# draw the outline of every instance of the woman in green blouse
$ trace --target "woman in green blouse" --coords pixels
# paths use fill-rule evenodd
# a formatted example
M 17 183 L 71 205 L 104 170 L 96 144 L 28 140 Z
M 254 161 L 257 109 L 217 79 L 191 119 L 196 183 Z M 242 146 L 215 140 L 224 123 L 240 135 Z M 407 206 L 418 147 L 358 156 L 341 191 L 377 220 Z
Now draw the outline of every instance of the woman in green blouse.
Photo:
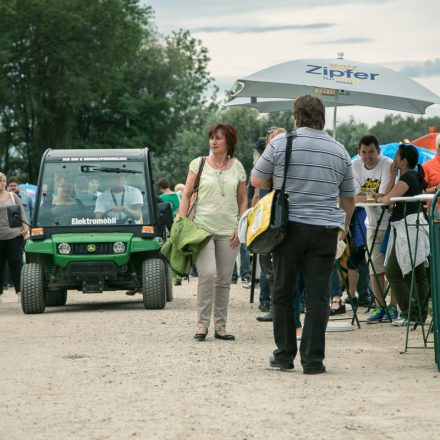
M 199 341 L 204 341 L 207 335 L 212 313 L 214 314 L 215 338 L 225 340 L 235 340 L 234 336 L 226 332 L 226 326 L 230 287 L 233 268 L 239 249 L 239 242 L 237 234 L 237 226 L 239 218 L 247 208 L 246 176 L 243 166 L 234 156 L 237 140 L 237 135 L 233 126 L 229 124 L 215 124 L 209 131 L 210 156 L 206 158 L 206 162 L 201 175 L 194 220 L 197 225 L 211 233 L 213 237 L 200 254 L 196 263 L 198 274 L 197 300 L 198 316 L 197 330 L 194 338 Z M 177 218 L 187 213 L 193 188 L 202 158 L 200 157 L 191 162 Z

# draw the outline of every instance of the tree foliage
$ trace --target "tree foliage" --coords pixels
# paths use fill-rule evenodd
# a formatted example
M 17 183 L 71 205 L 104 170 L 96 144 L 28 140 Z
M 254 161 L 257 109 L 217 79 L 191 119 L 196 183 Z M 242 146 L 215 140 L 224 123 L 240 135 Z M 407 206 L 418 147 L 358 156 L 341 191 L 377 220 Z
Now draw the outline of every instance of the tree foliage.
M 384 120 L 376 123 L 371 129 L 371 133 L 375 135 L 381 144 L 385 144 L 393 142 L 399 142 L 405 139 L 414 140 L 428 133 L 428 127 L 433 126 L 440 130 L 440 117 L 435 117 L 425 118 L 410 116 L 406 117 L 389 115 L 384 118 Z
M 148 10 L 143 13 L 132 0 L 108 0 L 84 2 L 80 0 L 3 0 L 0 12 L 0 27 L 8 36 L 1 50 L 4 60 L 0 72 L 4 80 L 2 86 L 2 128 L 14 128 L 9 134 L 15 153 L 26 160 L 25 169 L 30 179 L 35 179 L 38 169 L 37 159 L 47 147 L 67 148 L 71 146 L 72 135 L 75 130 L 77 112 L 83 104 L 98 102 L 101 96 L 109 91 L 121 77 L 123 67 L 134 54 L 141 39 L 141 20 Z
M 337 140 L 343 144 L 351 156 L 356 154 L 358 149 L 358 145 L 360 138 L 369 132 L 369 127 L 364 123 L 360 122 L 356 122 L 352 116 L 347 122 L 340 123 L 337 128 L 336 132 L 336 136 Z
M 39 159 L 46 148 L 124 148 L 148 146 L 158 154 L 167 151 L 180 128 L 185 125 L 199 123 L 204 113 L 205 91 L 212 80 L 207 69 L 209 60 L 206 48 L 186 31 L 175 32 L 164 38 L 158 34 L 152 21 L 150 8 L 143 8 L 137 0 L 19 0 L 4 0 L 0 5 L 0 59 L 2 63 L 0 69 L 0 127 L 1 167 L 9 172 L 19 171 L 33 181 L 38 173 Z

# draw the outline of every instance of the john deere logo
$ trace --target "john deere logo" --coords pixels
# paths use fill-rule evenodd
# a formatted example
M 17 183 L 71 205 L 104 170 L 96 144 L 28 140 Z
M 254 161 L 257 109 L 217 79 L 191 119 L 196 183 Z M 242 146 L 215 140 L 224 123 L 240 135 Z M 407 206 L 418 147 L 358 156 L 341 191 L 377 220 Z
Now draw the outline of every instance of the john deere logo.
M 95 244 L 88 244 L 87 247 L 87 251 L 90 253 L 92 253 L 96 251 L 96 247 Z

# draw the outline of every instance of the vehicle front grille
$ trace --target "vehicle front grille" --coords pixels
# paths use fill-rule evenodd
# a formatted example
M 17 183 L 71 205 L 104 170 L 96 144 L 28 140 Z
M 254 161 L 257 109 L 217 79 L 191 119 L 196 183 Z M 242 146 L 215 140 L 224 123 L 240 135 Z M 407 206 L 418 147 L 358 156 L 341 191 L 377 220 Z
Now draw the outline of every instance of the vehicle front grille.
M 70 255 L 107 255 L 114 254 L 113 248 L 114 242 L 100 242 L 98 243 L 70 243 L 71 251 Z M 87 248 L 91 245 L 95 247 L 95 251 L 91 251 Z

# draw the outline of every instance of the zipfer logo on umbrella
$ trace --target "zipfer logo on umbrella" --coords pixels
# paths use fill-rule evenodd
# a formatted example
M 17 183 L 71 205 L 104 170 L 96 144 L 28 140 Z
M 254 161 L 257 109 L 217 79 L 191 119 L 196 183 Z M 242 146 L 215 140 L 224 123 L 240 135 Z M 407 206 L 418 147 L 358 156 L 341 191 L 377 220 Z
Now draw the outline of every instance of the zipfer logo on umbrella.
M 374 81 L 379 75 L 379 73 L 356 72 L 355 67 L 339 66 L 331 66 L 331 67 L 307 64 L 310 69 L 306 70 L 306 73 L 316 75 L 321 75 L 325 79 L 338 80 L 342 80 L 342 82 L 352 82 L 346 80 L 369 80 Z M 340 67 L 338 69 L 334 67 Z

